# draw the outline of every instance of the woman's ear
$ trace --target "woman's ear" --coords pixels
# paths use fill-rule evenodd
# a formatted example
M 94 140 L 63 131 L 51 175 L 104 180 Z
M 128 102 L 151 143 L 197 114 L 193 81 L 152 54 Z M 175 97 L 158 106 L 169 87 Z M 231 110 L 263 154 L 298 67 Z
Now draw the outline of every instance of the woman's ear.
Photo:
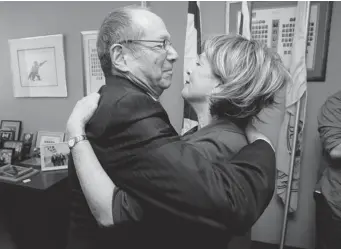
M 115 68 L 122 72 L 128 72 L 129 70 L 126 63 L 124 47 L 122 45 L 118 44 L 113 44 L 110 48 L 110 52 L 111 62 L 114 68 Z

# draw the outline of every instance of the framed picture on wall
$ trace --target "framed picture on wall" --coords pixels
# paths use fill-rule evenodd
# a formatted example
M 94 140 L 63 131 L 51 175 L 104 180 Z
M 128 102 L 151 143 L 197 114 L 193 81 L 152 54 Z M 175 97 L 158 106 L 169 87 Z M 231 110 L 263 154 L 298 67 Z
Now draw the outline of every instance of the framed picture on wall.
M 44 144 L 40 146 L 41 156 L 41 170 L 44 171 L 66 169 L 68 168 L 68 161 L 70 150 L 67 143 L 56 143 L 54 144 Z
M 40 147 L 45 144 L 49 144 L 60 143 L 64 141 L 64 136 L 66 135 L 62 132 L 55 132 L 43 131 L 39 131 L 37 135 L 36 146 L 36 147 Z
M 252 3 L 252 10 L 251 31 L 252 39 L 258 40 L 266 44 L 277 52 L 282 58 L 285 65 L 289 67 L 291 63 L 291 52 L 294 36 L 295 29 L 296 11 L 297 2 L 262 2 L 256 1 Z M 306 61 L 307 67 L 308 81 L 325 81 L 328 51 L 331 20 L 333 2 L 311 1 L 308 29 L 307 46 L 307 54 Z M 237 33 L 237 28 L 240 21 L 241 3 L 237 2 L 230 3 L 226 1 L 226 32 L 231 33 Z
M 1 121 L 0 130 L 6 131 L 7 130 L 14 131 L 14 136 L 13 140 L 19 140 L 20 137 L 21 127 L 22 122 L 21 121 L 13 120 L 3 120 Z
M 97 40 L 98 31 L 81 31 L 82 41 L 82 47 L 84 79 L 84 94 L 85 96 L 91 93 L 96 92 L 100 89 L 101 86 L 105 84 L 105 78 L 101 66 L 100 62 L 98 57 L 96 44 Z
M 65 69 L 65 65 L 63 41 L 63 35 L 59 34 L 57 35 L 43 36 L 9 40 L 9 44 L 11 61 L 12 78 L 14 97 L 67 97 L 67 93 Z

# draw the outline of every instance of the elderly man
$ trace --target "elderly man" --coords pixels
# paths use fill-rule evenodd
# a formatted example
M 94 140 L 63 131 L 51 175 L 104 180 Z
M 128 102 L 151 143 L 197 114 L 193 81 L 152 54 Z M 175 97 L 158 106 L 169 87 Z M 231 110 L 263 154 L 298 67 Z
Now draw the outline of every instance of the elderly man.
M 197 148 L 178 143 L 179 139 L 158 99 L 162 92 L 171 85 L 173 63 L 177 60 L 178 56 L 170 41 L 170 36 L 161 18 L 148 10 L 137 7 L 129 7 L 115 10 L 106 17 L 100 29 L 97 44 L 99 58 L 106 78 L 106 85 L 100 90 L 101 98 L 98 108 L 88 124 L 86 131 L 86 136 L 79 132 L 80 136 L 70 137 L 69 144 L 75 161 L 82 146 L 89 146 L 90 144 L 78 142 L 88 139 L 97 157 L 108 175 L 122 190 L 114 191 L 114 186 L 106 181 L 100 181 L 101 185 L 91 185 L 92 179 L 97 178 L 102 174 L 99 168 L 95 171 L 77 170 L 70 160 L 70 180 L 72 191 L 71 226 L 69 248 L 135 248 L 139 246 L 151 248 L 166 248 L 172 240 L 172 233 L 177 230 L 167 224 L 177 224 L 179 228 L 185 224 L 202 232 L 214 229 L 219 233 L 236 229 L 245 230 L 258 218 L 271 198 L 274 186 L 274 152 L 264 136 L 254 132 L 249 136 L 254 143 L 244 148 L 229 164 L 224 160 L 213 162 L 208 161 Z M 171 152 L 157 150 L 159 158 L 149 158 L 149 163 L 136 166 L 135 156 L 160 147 L 169 143 L 168 149 L 179 152 L 177 158 L 172 158 Z M 169 242 L 155 243 L 158 239 L 156 232 L 168 236 Z M 213 164 L 229 169 L 223 172 L 214 172 L 210 170 Z M 103 199 L 95 199 L 98 190 L 108 193 Z M 244 188 L 234 187 L 235 182 L 249 184 Z M 178 234 L 177 243 L 186 238 L 186 234 Z M 93 199 L 89 208 L 84 194 L 89 199 Z M 141 221 L 139 214 L 142 206 L 144 215 Z M 86 184 L 89 191 L 83 193 L 82 189 Z M 160 162 L 160 154 L 167 163 Z M 98 226 L 97 221 L 100 225 L 109 227 L 105 229 Z M 210 179 L 203 184 L 203 178 Z M 108 207 L 107 211 L 99 208 Z M 138 199 L 134 199 L 125 191 Z M 120 225 L 110 227 L 114 223 Z M 104 202 L 104 206 L 97 203 Z
M 316 194 L 317 234 L 317 249 L 334 249 L 341 248 L 341 164 L 341 90 L 335 94 L 329 97 L 321 109 L 318 119 L 318 131 L 319 131 L 323 149 L 323 166 L 328 166 L 321 169 L 322 173 L 322 177 L 319 181 L 320 191 Z

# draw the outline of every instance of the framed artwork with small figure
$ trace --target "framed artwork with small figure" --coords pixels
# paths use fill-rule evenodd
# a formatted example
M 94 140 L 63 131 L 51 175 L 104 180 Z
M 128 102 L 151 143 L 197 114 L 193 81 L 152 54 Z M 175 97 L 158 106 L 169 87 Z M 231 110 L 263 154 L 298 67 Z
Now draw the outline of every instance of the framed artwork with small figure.
M 63 35 L 58 34 L 54 35 L 33 37 L 9 40 L 10 55 L 11 59 L 12 78 L 14 97 L 67 97 L 67 93 L 64 52 Z

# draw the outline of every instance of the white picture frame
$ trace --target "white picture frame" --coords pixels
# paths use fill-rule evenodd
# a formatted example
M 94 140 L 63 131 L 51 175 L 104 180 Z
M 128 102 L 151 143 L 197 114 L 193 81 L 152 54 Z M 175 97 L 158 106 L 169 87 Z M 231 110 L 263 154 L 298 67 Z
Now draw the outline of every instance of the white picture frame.
M 67 169 L 68 167 L 68 163 L 70 150 L 67 143 L 65 142 L 61 142 L 63 143 L 43 144 L 40 146 L 41 160 L 41 170 L 44 171 L 58 170 Z
M 58 132 L 42 131 L 38 131 L 37 136 L 36 142 L 36 146 L 34 147 L 40 147 L 45 144 L 49 144 L 58 143 L 64 142 L 65 133 L 63 132 Z
M 63 35 L 59 34 L 57 35 L 42 36 L 8 40 L 9 44 L 11 62 L 12 78 L 14 97 L 67 97 L 67 91 L 65 69 L 65 65 L 63 41 Z
M 84 95 L 86 96 L 93 92 L 97 92 L 105 83 L 105 79 L 100 63 L 97 52 L 96 42 L 97 42 L 98 31 L 81 31 L 82 41 L 82 49 L 83 59 L 84 81 Z

